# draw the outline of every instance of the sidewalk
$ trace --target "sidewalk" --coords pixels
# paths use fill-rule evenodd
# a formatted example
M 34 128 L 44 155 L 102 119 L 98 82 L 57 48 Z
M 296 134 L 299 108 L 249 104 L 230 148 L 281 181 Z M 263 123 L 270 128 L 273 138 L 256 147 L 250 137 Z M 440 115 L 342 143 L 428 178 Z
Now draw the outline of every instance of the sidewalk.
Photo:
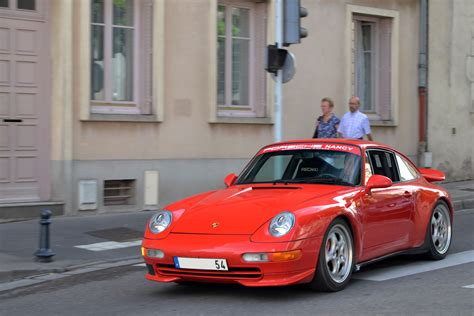
M 56 254 L 51 263 L 43 263 L 35 262 L 33 254 L 38 247 L 39 219 L 25 221 L 0 224 L 0 283 L 38 274 L 57 273 L 83 268 L 95 264 L 140 258 L 140 243 L 147 220 L 152 216 L 153 212 L 110 214 L 68 217 L 53 217 L 51 227 L 51 248 Z M 474 181 L 461 181 L 440 184 L 447 188 L 451 194 L 456 211 L 463 209 L 474 208 Z
M 468 180 L 466 181 L 460 181 L 454 182 L 440 183 L 440 185 L 447 189 L 451 196 L 454 206 L 455 210 L 465 209 L 469 209 L 474 208 L 474 180 Z
M 147 220 L 152 216 L 153 212 L 142 212 L 66 217 L 53 217 L 50 227 L 51 241 L 50 247 L 56 254 L 50 263 L 37 263 L 33 254 L 38 249 L 39 219 L 17 222 L 13 222 L 0 224 L 0 283 L 32 275 L 63 272 L 94 264 L 141 257 L 139 242 L 142 238 Z M 77 246 L 96 244 L 94 250 L 78 248 Z

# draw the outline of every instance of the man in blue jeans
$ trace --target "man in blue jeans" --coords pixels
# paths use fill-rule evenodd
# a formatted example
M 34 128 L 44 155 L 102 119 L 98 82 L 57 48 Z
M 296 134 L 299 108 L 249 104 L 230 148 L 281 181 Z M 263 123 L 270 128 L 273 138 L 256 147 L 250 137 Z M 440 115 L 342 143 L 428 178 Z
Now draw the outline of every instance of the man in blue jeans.
M 352 96 L 349 101 L 349 112 L 345 113 L 341 120 L 337 131 L 339 136 L 340 137 L 348 139 L 363 139 L 366 134 L 369 141 L 373 141 L 372 137 L 369 120 L 367 116 L 363 113 L 359 111 L 360 104 L 360 100 L 357 96 Z

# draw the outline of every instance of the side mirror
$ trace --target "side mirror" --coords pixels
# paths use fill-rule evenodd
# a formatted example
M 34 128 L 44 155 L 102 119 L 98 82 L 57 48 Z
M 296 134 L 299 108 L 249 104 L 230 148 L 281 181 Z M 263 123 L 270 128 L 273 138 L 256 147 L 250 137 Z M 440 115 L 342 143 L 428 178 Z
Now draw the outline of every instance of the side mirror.
M 387 177 L 380 175 L 372 175 L 369 179 L 366 185 L 366 190 L 365 188 L 366 193 L 370 193 L 372 189 L 379 188 L 386 188 L 392 186 L 393 183 L 392 180 Z
M 429 182 L 444 181 L 446 177 L 445 178 L 445 173 L 439 170 L 433 169 L 420 168 L 419 171 L 425 179 Z
M 235 182 L 237 178 L 237 176 L 233 173 L 230 174 L 228 174 L 224 179 L 224 185 L 225 183 L 226 187 L 228 187 L 232 186 Z

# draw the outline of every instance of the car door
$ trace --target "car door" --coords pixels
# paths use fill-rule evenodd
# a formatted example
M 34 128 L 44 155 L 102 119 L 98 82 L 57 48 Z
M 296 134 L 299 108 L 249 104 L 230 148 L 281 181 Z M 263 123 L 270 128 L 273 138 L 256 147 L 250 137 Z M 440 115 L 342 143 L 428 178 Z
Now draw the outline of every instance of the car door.
M 392 187 L 378 189 L 374 189 L 368 194 L 364 195 L 361 200 L 360 213 L 361 219 L 363 226 L 363 250 L 362 259 L 366 260 L 399 250 L 407 247 L 409 243 L 413 228 L 414 205 L 413 190 L 410 185 L 400 181 L 400 174 L 397 164 L 397 160 L 394 152 L 384 149 L 372 149 L 366 151 L 367 155 L 366 159 L 369 163 L 371 168 L 372 174 L 377 174 L 385 176 L 391 179 L 393 183 Z

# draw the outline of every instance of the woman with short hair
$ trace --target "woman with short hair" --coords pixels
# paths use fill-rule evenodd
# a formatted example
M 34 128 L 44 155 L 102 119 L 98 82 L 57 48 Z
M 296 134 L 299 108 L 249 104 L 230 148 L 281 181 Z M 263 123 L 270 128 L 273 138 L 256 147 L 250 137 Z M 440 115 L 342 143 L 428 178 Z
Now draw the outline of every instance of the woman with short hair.
M 318 117 L 316 124 L 316 128 L 314 133 L 313 138 L 337 138 L 337 131 L 340 121 L 332 111 L 334 107 L 334 102 L 330 98 L 326 97 L 321 100 L 321 108 L 323 115 Z

